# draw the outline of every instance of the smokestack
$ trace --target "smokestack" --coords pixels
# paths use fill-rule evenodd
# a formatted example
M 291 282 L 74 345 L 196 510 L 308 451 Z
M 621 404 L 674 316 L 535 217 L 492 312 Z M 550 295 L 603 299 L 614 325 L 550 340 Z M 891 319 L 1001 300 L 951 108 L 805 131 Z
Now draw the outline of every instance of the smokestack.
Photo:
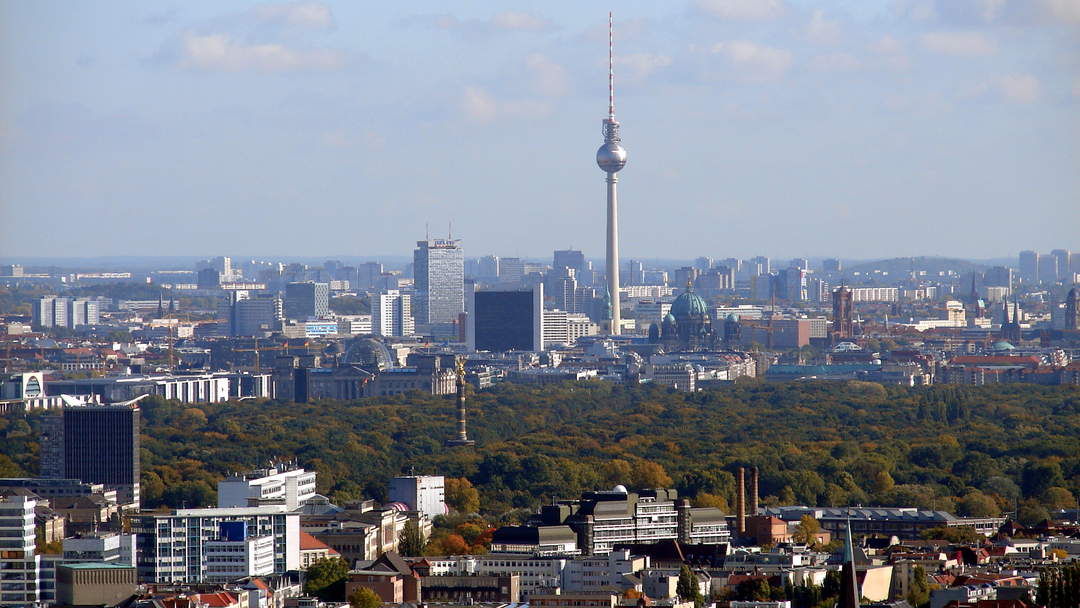
M 745 492 L 745 469 L 739 466 L 737 479 L 736 522 L 737 533 L 739 537 L 745 536 L 746 528 L 746 523 L 745 519 L 746 515 Z
M 757 466 L 753 466 L 751 474 L 751 478 L 750 515 L 758 515 L 759 503 L 759 470 Z

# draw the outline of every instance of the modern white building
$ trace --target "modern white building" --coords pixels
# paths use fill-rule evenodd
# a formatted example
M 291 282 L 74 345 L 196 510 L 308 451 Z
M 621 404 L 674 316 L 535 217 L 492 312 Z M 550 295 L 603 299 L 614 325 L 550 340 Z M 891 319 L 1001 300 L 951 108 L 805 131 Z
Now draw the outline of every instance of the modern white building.
M 82 298 L 75 299 L 52 296 L 41 297 L 33 308 L 33 325 L 38 328 L 63 327 L 72 328 L 100 323 L 100 304 L 97 300 Z
M 62 539 L 64 563 L 99 562 L 133 565 L 136 542 L 136 537 L 131 534 L 121 534 L 105 532 Z
M 205 543 L 205 582 L 222 583 L 253 576 L 266 576 L 274 573 L 274 537 L 268 534 L 258 535 L 248 533 L 246 521 L 235 521 L 219 523 L 219 538 Z
M 33 497 L 10 491 L 0 494 L 0 574 L 0 606 L 36 606 L 39 601 L 39 576 L 41 565 L 41 558 L 35 552 L 35 508 L 38 501 Z
M 256 506 L 260 504 L 283 504 L 290 510 L 294 510 L 316 495 L 316 473 L 288 463 L 279 463 L 266 468 L 230 476 L 218 482 L 218 508 L 230 508 Z
M 180 509 L 164 513 L 145 513 L 133 518 L 133 532 L 139 536 L 136 563 L 139 582 L 176 583 L 197 583 L 208 582 L 212 572 L 219 575 L 222 562 L 217 556 L 212 563 L 209 558 L 211 547 L 215 556 L 222 554 L 222 533 L 221 524 L 229 522 L 245 522 L 245 538 L 273 537 L 273 568 L 271 574 L 280 574 L 300 567 L 299 512 L 291 512 L 284 504 L 256 507 L 189 509 Z M 251 549 L 254 563 L 259 563 L 257 556 L 261 550 L 258 542 Z M 211 563 L 219 570 L 210 570 Z
M 415 324 L 412 312 L 412 299 L 410 295 L 396 290 L 386 290 L 372 297 L 371 333 L 382 336 L 393 337 L 401 337 L 410 336 L 415 333 Z
M 447 513 L 444 490 L 445 481 L 443 476 L 402 476 L 391 479 L 389 491 L 389 499 L 391 503 L 399 502 L 408 506 L 409 510 L 418 511 L 430 518 Z

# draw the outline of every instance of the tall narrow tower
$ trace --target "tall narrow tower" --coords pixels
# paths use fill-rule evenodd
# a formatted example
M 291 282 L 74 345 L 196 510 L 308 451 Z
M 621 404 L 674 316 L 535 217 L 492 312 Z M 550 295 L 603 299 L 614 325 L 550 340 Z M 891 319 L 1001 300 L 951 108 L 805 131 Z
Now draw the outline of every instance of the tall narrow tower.
M 602 123 L 602 130 L 604 137 L 604 144 L 598 149 L 596 159 L 599 166 L 607 175 L 607 237 L 606 260 L 607 288 L 610 304 L 610 334 L 615 335 L 620 333 L 621 315 L 619 295 L 619 263 L 616 173 L 626 165 L 627 154 L 621 143 L 619 132 L 620 124 L 615 118 L 613 63 L 613 15 L 609 11 L 609 113 Z

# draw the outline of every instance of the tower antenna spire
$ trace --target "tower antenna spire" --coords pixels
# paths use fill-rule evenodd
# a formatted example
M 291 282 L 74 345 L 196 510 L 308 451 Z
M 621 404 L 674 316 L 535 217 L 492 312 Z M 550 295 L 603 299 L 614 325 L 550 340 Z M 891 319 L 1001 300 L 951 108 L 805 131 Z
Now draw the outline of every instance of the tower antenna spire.
M 614 63 L 613 40 L 613 12 L 609 11 L 609 73 L 609 118 L 614 119 L 615 115 L 614 86 L 614 72 L 613 67 Z

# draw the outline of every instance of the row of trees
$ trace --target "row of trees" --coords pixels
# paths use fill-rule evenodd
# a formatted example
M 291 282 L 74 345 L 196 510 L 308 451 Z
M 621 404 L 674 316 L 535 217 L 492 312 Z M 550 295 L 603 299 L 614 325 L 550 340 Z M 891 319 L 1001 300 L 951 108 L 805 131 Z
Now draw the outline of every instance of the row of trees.
M 1080 387 L 1019 385 L 909 388 L 859 382 L 749 383 L 685 394 L 654 386 L 624 386 L 603 382 L 575 383 L 540 388 L 505 383 L 470 396 L 470 429 L 478 444 L 474 448 L 446 447 L 443 441 L 455 432 L 453 399 L 419 394 L 306 404 L 259 401 L 188 406 L 151 397 L 142 402 L 143 501 L 150 507 L 213 504 L 217 481 L 230 471 L 244 470 L 273 459 L 294 459 L 319 472 L 318 491 L 339 502 L 364 497 L 385 500 L 389 478 L 409 469 L 448 476 L 446 498 L 455 511 L 498 515 L 532 510 L 553 497 L 574 497 L 583 491 L 623 484 L 632 487 L 674 487 L 700 505 L 712 505 L 731 512 L 737 467 L 759 466 L 763 504 L 852 505 L 905 505 L 979 516 L 1018 511 L 1022 521 L 1033 524 L 1054 509 L 1074 506 L 1080 485 Z M 40 413 L 10 413 L 0 419 L 0 474 L 34 475 L 38 468 Z M 919 418 L 920 409 L 963 410 L 962 423 Z

